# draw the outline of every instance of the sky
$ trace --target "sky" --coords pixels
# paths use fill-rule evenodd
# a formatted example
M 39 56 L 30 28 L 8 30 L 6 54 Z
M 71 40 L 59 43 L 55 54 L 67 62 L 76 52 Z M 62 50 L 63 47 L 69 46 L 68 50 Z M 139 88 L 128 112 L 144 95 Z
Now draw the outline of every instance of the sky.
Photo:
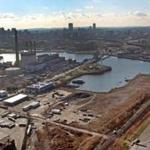
M 150 0 L 0 0 L 0 27 L 10 28 L 15 27 L 19 29 L 34 28 L 44 28 L 63 27 L 67 27 L 67 24 L 70 22 L 74 23 L 74 26 L 78 27 L 83 26 L 89 26 L 96 23 L 98 27 L 115 27 L 138 26 L 150 26 Z

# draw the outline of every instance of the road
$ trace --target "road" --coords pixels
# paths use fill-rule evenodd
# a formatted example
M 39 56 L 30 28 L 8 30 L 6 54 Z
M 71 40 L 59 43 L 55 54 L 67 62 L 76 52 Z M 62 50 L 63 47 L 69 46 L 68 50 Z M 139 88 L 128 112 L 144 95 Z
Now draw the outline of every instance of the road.
M 59 123 L 48 121 L 52 124 L 60 127 L 67 129 L 75 131 L 80 132 L 87 134 L 93 135 L 94 136 L 103 137 L 104 139 L 108 139 L 108 136 L 107 135 L 94 132 L 87 130 L 74 127 L 66 125 Z
M 45 122 L 46 120 L 46 122 L 51 124 L 57 126 L 67 129 L 75 131 L 80 132 L 87 134 L 93 135 L 94 136 L 103 137 L 104 139 L 108 139 L 109 137 L 107 135 L 98 133 L 97 132 L 93 132 L 85 129 L 81 129 L 76 127 L 68 126 L 70 125 L 65 125 L 61 123 L 57 123 L 52 121 L 51 120 L 44 117 L 40 116 L 37 114 L 38 115 L 34 114 L 32 114 L 29 116 L 33 119 L 37 119 L 43 121 L 41 122 Z
M 132 146 L 130 149 L 131 150 L 150 150 L 150 123 L 149 125 L 138 138 L 140 141 L 141 142 L 137 145 Z

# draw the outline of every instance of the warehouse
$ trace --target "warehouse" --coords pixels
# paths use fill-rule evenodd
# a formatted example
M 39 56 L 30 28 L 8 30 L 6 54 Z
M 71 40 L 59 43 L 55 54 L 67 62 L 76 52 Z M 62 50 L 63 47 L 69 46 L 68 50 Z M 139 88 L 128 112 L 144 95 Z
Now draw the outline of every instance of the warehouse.
M 33 94 L 37 94 L 46 92 L 53 89 L 54 88 L 54 84 L 51 82 L 40 82 L 36 84 L 32 84 L 32 85 L 27 87 L 26 90 L 27 93 Z
M 25 111 L 30 111 L 28 110 L 34 109 L 40 106 L 40 102 L 35 102 L 35 101 L 27 105 L 22 108 L 24 112 Z
M 5 100 L 4 101 L 5 104 L 7 105 L 11 105 L 12 106 L 22 102 L 28 98 L 28 96 L 24 94 L 19 94 L 17 95 L 12 97 Z

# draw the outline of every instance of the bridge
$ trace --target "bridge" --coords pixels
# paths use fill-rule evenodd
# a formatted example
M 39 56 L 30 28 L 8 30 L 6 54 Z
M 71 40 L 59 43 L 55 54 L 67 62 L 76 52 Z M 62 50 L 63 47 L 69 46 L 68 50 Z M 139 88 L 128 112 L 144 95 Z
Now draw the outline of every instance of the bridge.
M 105 52 L 101 51 L 97 51 L 94 55 L 93 60 L 98 61 L 96 62 L 100 61 L 101 63 L 106 59 L 110 57 L 111 57 L 111 55 Z

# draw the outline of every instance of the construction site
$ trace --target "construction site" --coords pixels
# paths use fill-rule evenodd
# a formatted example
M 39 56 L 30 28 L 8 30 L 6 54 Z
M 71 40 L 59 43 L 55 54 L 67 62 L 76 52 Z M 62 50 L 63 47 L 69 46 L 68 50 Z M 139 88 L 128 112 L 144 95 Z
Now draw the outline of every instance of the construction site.
M 31 42 L 31 48 L 20 52 L 21 58 L 19 58 L 17 30 L 14 30 L 15 38 L 16 62 L 15 64 L 8 67 L 4 67 L 5 64 L 2 64 L 0 81 L 0 143 L 0 149 L 5 150 L 41 150 L 41 148 L 45 150 L 126 150 L 130 149 L 135 150 L 138 146 L 140 150 L 150 149 L 150 144 L 143 142 L 150 139 L 149 135 L 150 111 L 150 75 L 139 74 L 133 79 L 129 80 L 125 86 L 117 88 L 115 88 L 108 92 L 97 92 L 85 91 L 75 88 L 85 82 L 81 80 L 76 80 L 76 78 L 85 75 L 98 75 L 100 76 L 112 71 L 112 68 L 101 63 L 104 58 L 104 54 L 100 54 L 90 59 L 80 63 L 72 59 L 67 60 L 57 54 L 51 55 L 44 54 L 37 57 L 36 52 L 36 44 Z M 69 84 L 72 80 L 77 85 L 71 85 Z

